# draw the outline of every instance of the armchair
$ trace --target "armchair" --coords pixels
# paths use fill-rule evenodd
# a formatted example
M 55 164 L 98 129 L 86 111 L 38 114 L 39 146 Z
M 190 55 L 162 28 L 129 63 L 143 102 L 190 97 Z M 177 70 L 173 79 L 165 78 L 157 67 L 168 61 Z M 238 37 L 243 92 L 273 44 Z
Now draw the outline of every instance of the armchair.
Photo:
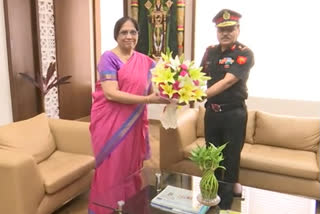
M 94 170 L 95 162 L 90 144 L 89 123 L 83 122 L 58 119 L 49 119 L 43 113 L 30 119 L 13 123 L 0 127 L 0 213 L 21 214 L 47 214 L 52 212 L 73 198 L 89 189 Z

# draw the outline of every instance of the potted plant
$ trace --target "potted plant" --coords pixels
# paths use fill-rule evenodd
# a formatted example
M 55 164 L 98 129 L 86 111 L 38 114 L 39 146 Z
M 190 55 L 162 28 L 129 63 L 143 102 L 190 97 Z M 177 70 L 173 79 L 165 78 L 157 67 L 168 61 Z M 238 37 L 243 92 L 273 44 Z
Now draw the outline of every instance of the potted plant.
M 42 102 L 42 110 L 45 111 L 44 104 L 44 98 L 45 96 L 49 91 L 51 89 L 54 87 L 64 84 L 66 84 L 71 83 L 67 81 L 73 76 L 67 75 L 69 76 L 64 76 L 59 78 L 58 76 L 53 77 L 55 73 L 56 69 L 56 64 L 55 62 L 51 62 L 47 70 L 46 77 L 45 77 L 39 72 L 36 73 L 36 78 L 31 77 L 29 74 L 23 73 L 19 73 L 22 77 L 28 81 L 40 90 Z
M 200 188 L 201 194 L 197 197 L 200 203 L 204 204 L 208 206 L 215 206 L 220 202 L 220 198 L 217 193 L 218 193 L 218 187 L 219 183 L 214 173 L 216 169 L 221 168 L 225 170 L 225 167 L 220 165 L 221 161 L 224 159 L 222 151 L 225 148 L 226 144 L 224 144 L 218 147 L 215 146 L 211 143 L 208 144 L 210 145 L 202 147 L 198 145 L 196 149 L 192 149 L 190 159 L 197 164 L 200 168 L 202 172 L 202 177 L 200 183 Z

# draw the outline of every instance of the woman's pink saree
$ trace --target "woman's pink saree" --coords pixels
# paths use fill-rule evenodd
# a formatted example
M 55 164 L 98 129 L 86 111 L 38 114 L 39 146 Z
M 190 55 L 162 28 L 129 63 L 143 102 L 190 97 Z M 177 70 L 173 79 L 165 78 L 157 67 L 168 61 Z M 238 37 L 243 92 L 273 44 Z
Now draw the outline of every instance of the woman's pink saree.
M 148 138 L 148 131 L 147 110 L 145 104 L 123 104 L 107 100 L 104 95 L 99 81 L 96 85 L 96 90 L 93 94 L 94 101 L 91 111 L 91 120 L 90 129 L 93 149 L 96 160 L 96 169 L 91 188 L 89 206 L 89 213 L 96 214 L 108 213 L 107 209 L 97 206 L 96 203 L 115 208 L 118 200 L 125 200 L 137 192 L 140 188 L 141 182 L 139 177 L 135 176 L 136 172 L 142 168 L 143 160 L 149 158 L 150 154 Z M 148 95 L 151 85 L 151 75 L 150 70 L 154 64 L 150 58 L 135 51 L 133 55 L 124 65 L 114 53 L 107 51 L 101 58 L 99 65 L 100 81 L 117 80 L 120 90 L 129 93 L 139 95 Z

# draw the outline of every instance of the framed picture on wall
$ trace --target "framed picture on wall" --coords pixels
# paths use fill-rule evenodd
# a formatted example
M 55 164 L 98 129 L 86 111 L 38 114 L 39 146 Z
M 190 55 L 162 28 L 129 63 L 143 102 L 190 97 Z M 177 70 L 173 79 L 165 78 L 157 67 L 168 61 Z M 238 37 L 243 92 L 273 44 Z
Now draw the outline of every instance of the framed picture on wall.
M 172 51 L 174 56 L 185 54 L 185 21 L 186 1 L 182 0 L 130 0 L 127 2 L 128 8 L 128 15 L 137 20 L 140 26 L 139 40 L 136 50 L 157 59 L 161 56 L 161 52 L 165 53 L 168 50 Z

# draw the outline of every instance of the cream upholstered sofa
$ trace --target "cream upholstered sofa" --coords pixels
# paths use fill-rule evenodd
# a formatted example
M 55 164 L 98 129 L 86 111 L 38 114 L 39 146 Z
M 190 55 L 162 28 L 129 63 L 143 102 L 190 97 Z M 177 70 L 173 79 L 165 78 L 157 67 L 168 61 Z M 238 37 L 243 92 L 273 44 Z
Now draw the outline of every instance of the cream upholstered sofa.
M 95 162 L 92 153 L 89 130 L 89 123 L 83 122 L 58 119 L 48 119 L 43 113 L 30 119 L 13 123 L 0 127 L 0 213 L 7 214 L 44 214 L 51 213 L 62 205 L 81 193 L 89 189 L 94 169 Z
M 281 192 L 307 196 L 319 199 L 320 197 L 319 143 L 320 127 L 320 118 L 309 118 L 295 117 L 271 114 L 259 111 L 249 111 L 245 143 L 241 155 L 241 163 L 239 177 L 240 183 L 249 186 Z M 160 167 L 163 169 L 195 175 L 201 175 L 201 172 L 195 164 L 189 160 L 190 151 L 198 145 L 205 145 L 203 120 L 205 108 L 201 107 L 198 109 L 189 109 L 181 113 L 178 117 L 178 125 L 177 129 L 160 129 Z

